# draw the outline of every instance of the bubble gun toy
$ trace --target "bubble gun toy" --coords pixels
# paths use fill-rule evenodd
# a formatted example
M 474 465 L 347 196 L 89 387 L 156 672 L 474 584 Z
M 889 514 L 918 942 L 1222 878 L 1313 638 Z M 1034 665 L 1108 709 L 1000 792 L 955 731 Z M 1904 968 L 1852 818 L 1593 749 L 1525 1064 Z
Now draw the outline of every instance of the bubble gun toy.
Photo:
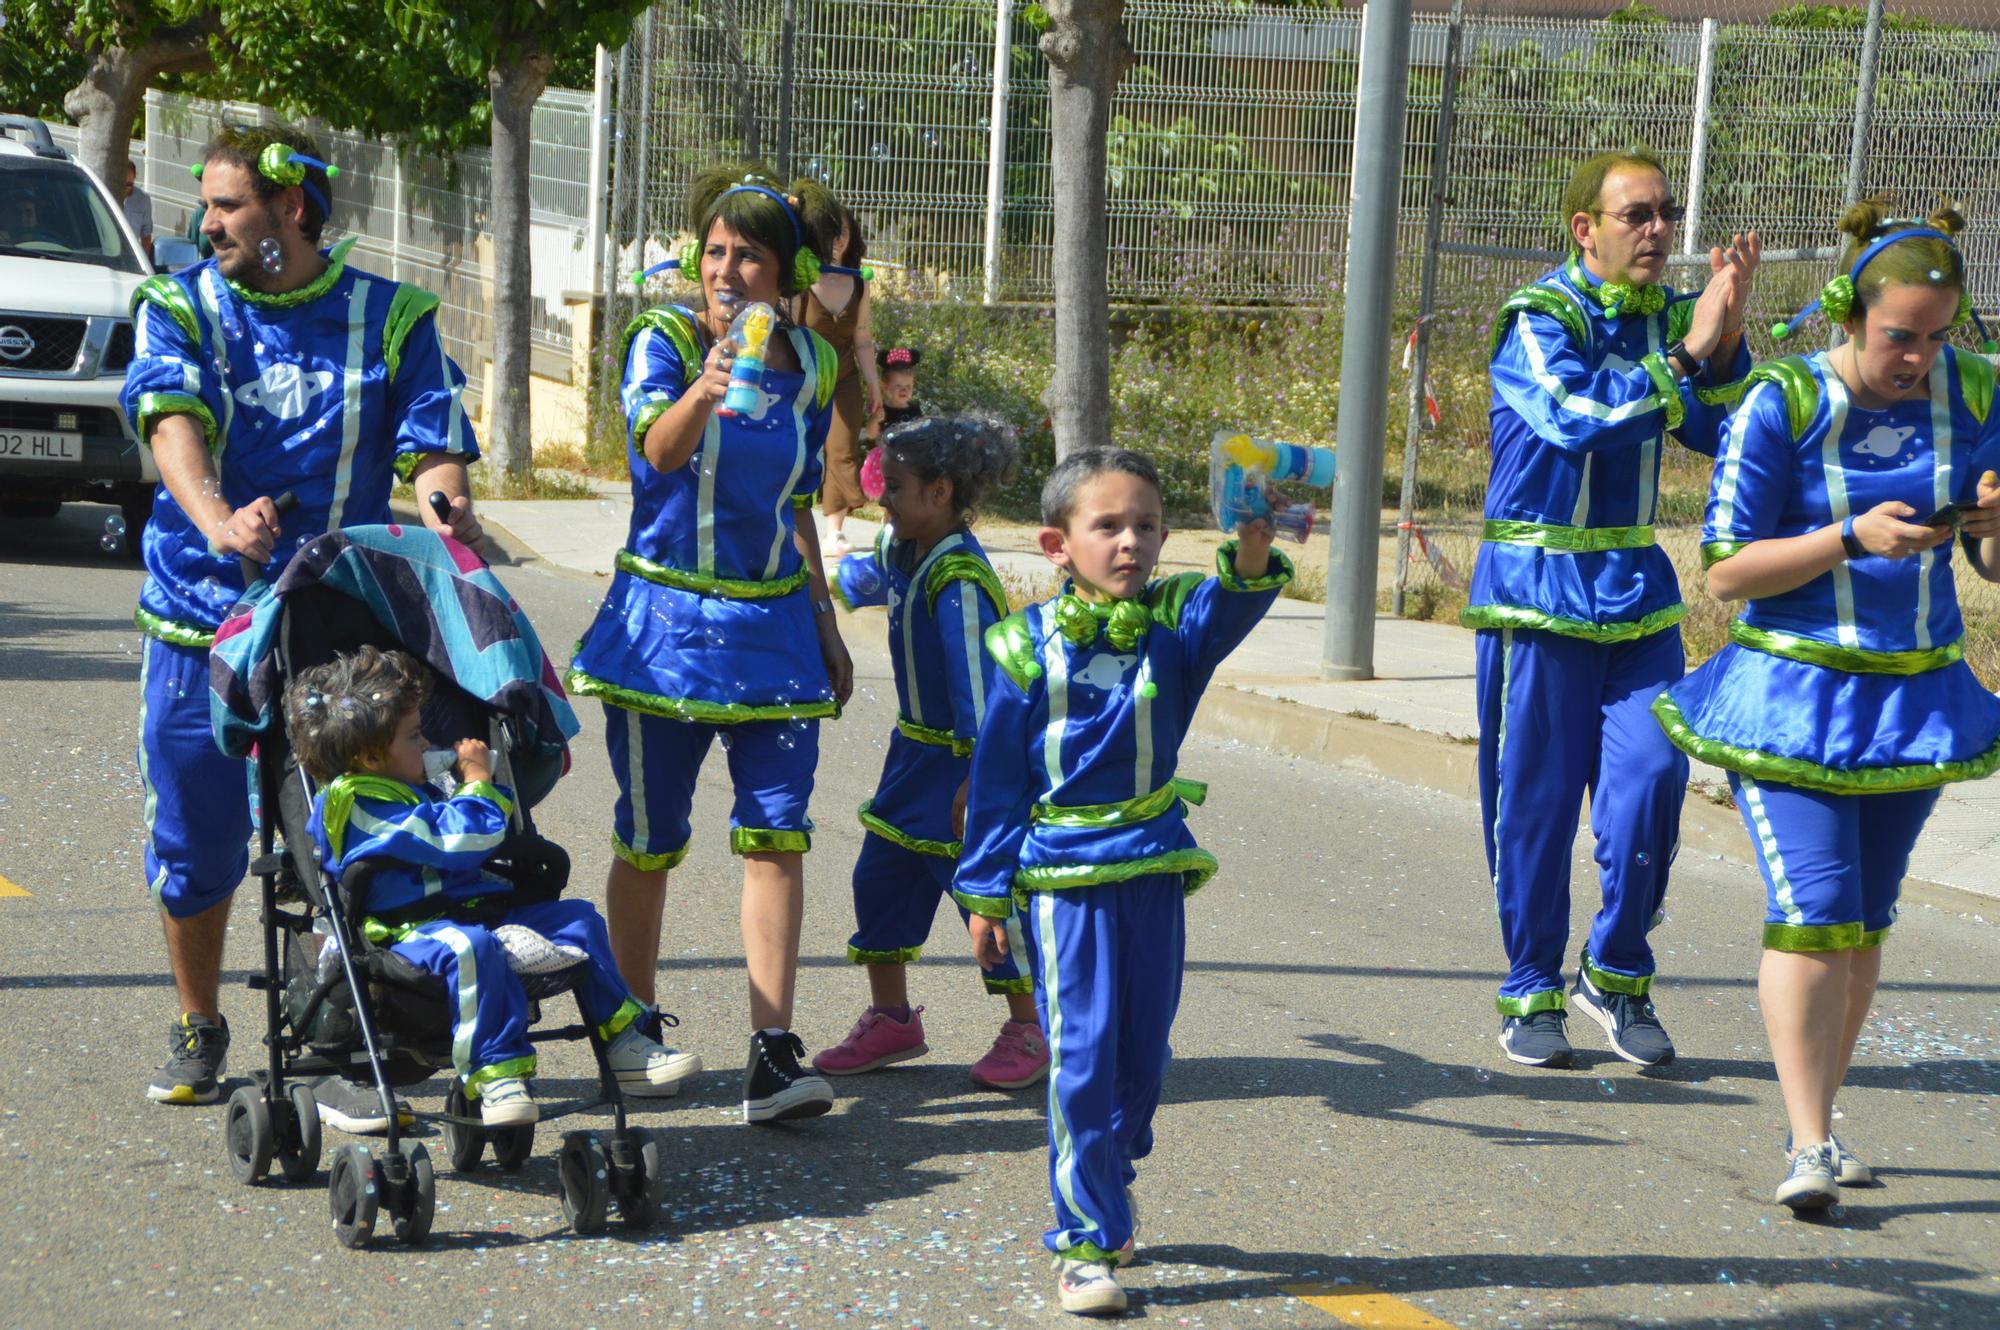
M 718 412 L 719 416 L 760 415 L 770 395 L 764 391 L 765 357 L 777 317 L 771 306 L 762 302 L 754 302 L 742 309 L 733 320 L 729 336 L 737 347 L 731 366 L 731 381 Z
M 1225 429 L 1216 431 L 1211 443 L 1211 501 L 1213 514 L 1221 531 L 1232 532 L 1242 523 L 1261 519 L 1270 521 L 1278 532 L 1304 544 L 1315 524 L 1316 513 L 1310 504 L 1285 505 L 1282 498 L 1274 504 L 1267 487 L 1274 481 L 1294 481 L 1329 490 L 1336 475 L 1335 453 L 1329 448 L 1285 443 Z

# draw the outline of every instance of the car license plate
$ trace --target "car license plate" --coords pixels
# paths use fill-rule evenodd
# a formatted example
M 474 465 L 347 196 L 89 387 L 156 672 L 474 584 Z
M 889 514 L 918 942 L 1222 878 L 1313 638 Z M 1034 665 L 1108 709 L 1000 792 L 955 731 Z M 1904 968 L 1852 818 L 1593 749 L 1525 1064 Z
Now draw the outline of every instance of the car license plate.
M 83 438 L 82 434 L 42 431 L 21 431 L 0 429 L 0 459 L 32 461 L 81 463 L 83 459 Z

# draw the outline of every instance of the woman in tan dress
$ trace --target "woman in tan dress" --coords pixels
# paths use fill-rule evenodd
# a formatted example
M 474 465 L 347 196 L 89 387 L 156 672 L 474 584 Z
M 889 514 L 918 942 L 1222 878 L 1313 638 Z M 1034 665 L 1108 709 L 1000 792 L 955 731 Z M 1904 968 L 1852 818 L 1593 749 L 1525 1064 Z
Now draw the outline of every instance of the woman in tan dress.
M 865 278 L 826 272 L 809 288 L 789 301 L 791 320 L 823 336 L 838 353 L 839 377 L 833 400 L 833 414 L 825 447 L 821 507 L 826 520 L 825 558 L 836 559 L 852 551 L 843 527 L 848 514 L 866 501 L 860 485 L 864 432 L 881 410 L 881 392 L 869 318 L 869 298 Z M 857 218 L 842 205 L 840 230 L 832 247 L 836 265 L 859 268 L 867 249 Z

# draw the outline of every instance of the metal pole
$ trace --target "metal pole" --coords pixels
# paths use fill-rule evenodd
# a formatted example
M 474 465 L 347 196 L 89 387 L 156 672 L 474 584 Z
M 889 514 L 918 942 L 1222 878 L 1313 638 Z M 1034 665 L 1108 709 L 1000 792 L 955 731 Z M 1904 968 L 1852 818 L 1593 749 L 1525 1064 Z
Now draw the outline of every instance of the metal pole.
M 654 107 L 661 100 L 654 83 L 657 6 L 647 9 L 641 27 L 641 46 L 635 94 L 626 104 L 636 106 L 631 132 L 638 134 L 634 150 L 636 164 L 633 176 L 633 205 L 635 253 L 639 266 L 643 267 L 648 257 L 647 245 L 651 228 L 650 188 L 657 175 L 651 153 Z
M 1862 190 L 1862 176 L 1867 156 L 1867 143 L 1878 71 L 1880 40 L 1884 16 L 1884 0 L 1870 0 L 1863 37 L 1851 149 L 1846 182 L 1845 202 L 1850 205 L 1859 201 Z
M 622 366 L 615 364 L 617 338 L 611 333 L 618 323 L 617 315 L 620 289 L 617 269 L 620 252 L 618 196 L 628 185 L 624 104 L 631 94 L 630 72 L 631 56 L 628 42 L 618 53 L 616 122 L 612 130 L 612 163 L 600 284 L 602 311 L 600 316 L 605 334 L 597 342 L 600 386 L 614 384 L 622 377 Z
M 780 180 L 788 180 L 791 175 L 792 129 L 794 86 L 794 52 L 797 22 L 797 0 L 784 0 L 781 18 L 778 123 L 776 127 L 775 167 Z
M 1349 193 L 1346 214 L 1348 236 L 1351 243 L 1356 198 L 1358 190 L 1359 139 L 1360 135 L 1359 116 L 1361 92 L 1367 77 L 1369 19 L 1373 6 L 1364 4 L 1360 17 L 1357 35 L 1356 66 L 1356 142 L 1350 147 L 1349 170 Z M 1347 255 L 1343 253 L 1340 280 L 1344 288 L 1347 278 L 1345 266 Z
M 992 305 L 999 300 L 1002 208 L 1006 168 L 1006 132 L 1011 59 L 1011 20 L 1012 0 L 995 0 L 995 35 L 991 98 L 989 114 L 989 156 L 987 182 L 983 264 L 983 304 Z
M 1336 442 L 1340 462 L 1329 554 L 1322 676 L 1345 680 L 1372 678 L 1386 401 L 1401 162 L 1407 104 L 1410 0 L 1374 0 L 1368 5 L 1357 106 L 1354 176 L 1357 205 L 1351 221 L 1347 254 L 1340 409 Z
M 1713 75 L 1713 64 L 1717 25 L 1713 18 L 1703 18 L 1700 27 L 1696 98 L 1693 121 L 1685 205 L 1687 210 L 1682 233 L 1684 255 L 1696 254 L 1698 246 L 1707 158 Z
M 586 234 L 584 251 L 587 263 L 601 266 L 605 231 L 605 200 L 610 148 L 609 125 L 609 100 L 610 86 L 609 53 L 601 44 L 595 50 L 586 194 Z
M 387 148 L 391 158 L 391 202 L 392 212 L 391 243 L 391 279 L 399 283 L 405 281 L 406 264 L 405 257 L 408 244 L 407 227 L 407 197 L 403 159 L 400 144 L 391 143 Z
M 1418 467 L 1419 442 L 1423 425 L 1428 346 L 1440 255 L 1438 251 L 1455 108 L 1456 86 L 1462 39 L 1465 0 L 1454 0 L 1446 35 L 1439 109 L 1432 160 L 1420 286 L 1419 314 L 1414 336 L 1398 522 L 1392 612 L 1399 617 L 1404 613 Z

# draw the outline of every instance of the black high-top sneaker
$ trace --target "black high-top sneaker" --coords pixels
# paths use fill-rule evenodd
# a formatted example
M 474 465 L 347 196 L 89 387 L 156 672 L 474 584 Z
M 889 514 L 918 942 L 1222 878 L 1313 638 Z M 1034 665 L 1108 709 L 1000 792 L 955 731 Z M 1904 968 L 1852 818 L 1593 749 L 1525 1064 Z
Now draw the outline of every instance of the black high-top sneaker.
M 794 1033 L 760 1031 L 752 1037 L 743 1098 L 744 1121 L 751 1123 L 784 1121 L 819 1116 L 829 1111 L 834 1101 L 830 1087 L 823 1077 L 803 1069 L 799 1060 L 805 1052 L 804 1044 Z

